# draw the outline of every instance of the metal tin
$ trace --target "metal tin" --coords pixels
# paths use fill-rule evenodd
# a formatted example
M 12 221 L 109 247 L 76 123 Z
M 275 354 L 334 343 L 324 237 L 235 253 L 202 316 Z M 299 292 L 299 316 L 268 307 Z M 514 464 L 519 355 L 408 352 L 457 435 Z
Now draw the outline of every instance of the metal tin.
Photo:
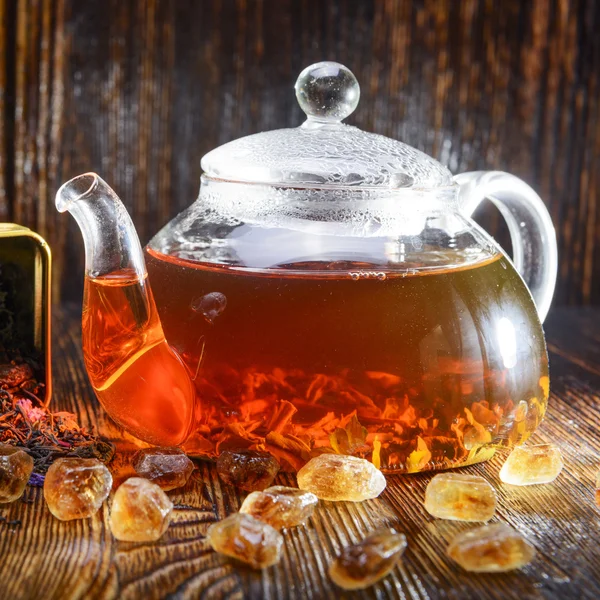
M 51 254 L 49 246 L 41 236 L 26 227 L 10 223 L 0 223 L 0 348 L 7 352 L 16 351 L 39 362 L 38 380 L 45 384 L 45 405 L 49 403 L 52 392 L 50 327 L 51 323 L 50 313 L 51 305 L 50 287 L 51 279 Z

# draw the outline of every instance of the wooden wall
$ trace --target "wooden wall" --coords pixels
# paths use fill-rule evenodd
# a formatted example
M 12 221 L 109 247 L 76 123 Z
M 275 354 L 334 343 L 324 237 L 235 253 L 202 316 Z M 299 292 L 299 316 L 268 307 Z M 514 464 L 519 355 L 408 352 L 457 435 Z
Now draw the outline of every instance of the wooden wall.
M 81 172 L 94 169 L 116 188 L 130 211 L 143 242 L 198 195 L 201 156 L 216 145 L 259 130 L 299 125 L 302 116 L 291 88 L 300 69 L 317 60 L 336 59 L 352 68 L 362 85 L 362 100 L 350 121 L 360 127 L 398 138 L 439 158 L 454 172 L 477 169 L 504 169 L 522 177 L 538 190 L 550 209 L 559 237 L 560 267 L 556 304 L 600 304 L 600 115 L 599 111 L 600 43 L 600 2 L 589 0 L 153 0 L 0 0 L 0 218 L 28 225 L 46 237 L 53 247 L 56 269 L 56 298 L 78 299 L 83 271 L 83 246 L 72 219 L 54 211 L 53 196 L 61 181 Z M 490 211 L 480 216 L 486 227 L 506 240 L 498 215 Z

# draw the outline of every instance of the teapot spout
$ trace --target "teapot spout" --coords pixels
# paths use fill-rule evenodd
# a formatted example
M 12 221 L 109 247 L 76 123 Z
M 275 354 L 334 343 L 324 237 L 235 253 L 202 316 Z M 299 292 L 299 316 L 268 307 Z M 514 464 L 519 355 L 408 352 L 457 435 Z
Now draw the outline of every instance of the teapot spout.
M 140 242 L 130 217 L 121 201 L 109 185 L 95 173 L 86 173 L 72 179 L 61 186 L 56 195 L 55 204 L 59 212 L 69 211 L 80 227 L 84 240 L 86 256 L 86 275 L 97 277 L 112 273 L 118 270 L 129 269 L 139 277 L 145 277 L 146 271 Z
M 184 443 L 190 430 L 194 411 L 195 390 L 184 363 L 166 341 L 148 280 L 142 249 L 130 216 L 114 191 L 96 173 L 86 173 L 66 182 L 56 193 L 56 207 L 61 212 L 70 211 L 80 228 L 84 239 L 86 261 L 82 329 L 83 351 L 87 372 L 100 403 L 113 419 L 136 437 L 154 444 L 172 446 Z

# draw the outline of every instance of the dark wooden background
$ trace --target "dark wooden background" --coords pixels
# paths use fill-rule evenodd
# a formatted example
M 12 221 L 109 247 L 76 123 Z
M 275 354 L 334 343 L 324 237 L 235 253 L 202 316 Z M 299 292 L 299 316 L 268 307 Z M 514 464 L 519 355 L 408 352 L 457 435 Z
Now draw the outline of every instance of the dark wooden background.
M 556 304 L 600 304 L 600 119 L 599 108 L 600 46 L 600 2 L 593 0 L 221 0 L 0 0 L 0 221 L 11 220 L 34 228 L 50 241 L 55 256 L 55 298 L 77 299 L 81 292 L 84 250 L 73 220 L 53 209 L 54 193 L 62 181 L 81 172 L 94 169 L 116 188 L 130 210 L 143 242 L 198 195 L 201 156 L 210 149 L 233 138 L 266 129 L 299 125 L 302 116 L 291 88 L 300 69 L 316 60 L 335 59 L 350 66 L 362 85 L 362 101 L 351 123 L 407 142 L 439 158 L 454 172 L 477 169 L 503 169 L 522 177 L 538 190 L 550 209 L 559 237 L 560 267 Z M 499 216 L 490 210 L 479 216 L 486 227 L 506 242 Z

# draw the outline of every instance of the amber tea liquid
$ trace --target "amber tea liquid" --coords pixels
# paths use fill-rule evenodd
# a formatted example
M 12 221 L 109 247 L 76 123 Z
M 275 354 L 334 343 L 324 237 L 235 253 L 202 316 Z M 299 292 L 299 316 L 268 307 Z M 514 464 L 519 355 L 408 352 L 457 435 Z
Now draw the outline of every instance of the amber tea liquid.
M 462 268 L 397 273 L 374 270 L 359 264 L 337 265 L 334 272 L 321 265 L 307 264 L 266 272 L 182 260 L 147 250 L 146 255 L 148 271 L 166 338 L 183 360 L 196 387 L 195 432 L 187 444 L 192 452 L 214 457 L 221 449 L 238 447 L 269 449 L 288 467 L 299 468 L 308 457 L 331 447 L 333 437 L 388 471 L 413 471 L 454 466 L 485 458 L 485 444 L 509 445 L 527 438 L 542 418 L 548 397 L 548 373 L 546 349 L 539 320 L 525 285 L 501 254 Z M 354 415 L 368 432 L 363 444 L 345 433 Z
M 112 417 L 123 426 L 148 441 L 164 445 L 176 445 L 182 442 L 188 434 L 193 412 L 194 394 L 184 364 L 166 342 L 151 293 L 145 280 L 140 281 L 131 270 L 124 270 L 104 277 L 96 278 L 85 277 L 82 326 L 84 359 L 91 383 L 103 405 Z

